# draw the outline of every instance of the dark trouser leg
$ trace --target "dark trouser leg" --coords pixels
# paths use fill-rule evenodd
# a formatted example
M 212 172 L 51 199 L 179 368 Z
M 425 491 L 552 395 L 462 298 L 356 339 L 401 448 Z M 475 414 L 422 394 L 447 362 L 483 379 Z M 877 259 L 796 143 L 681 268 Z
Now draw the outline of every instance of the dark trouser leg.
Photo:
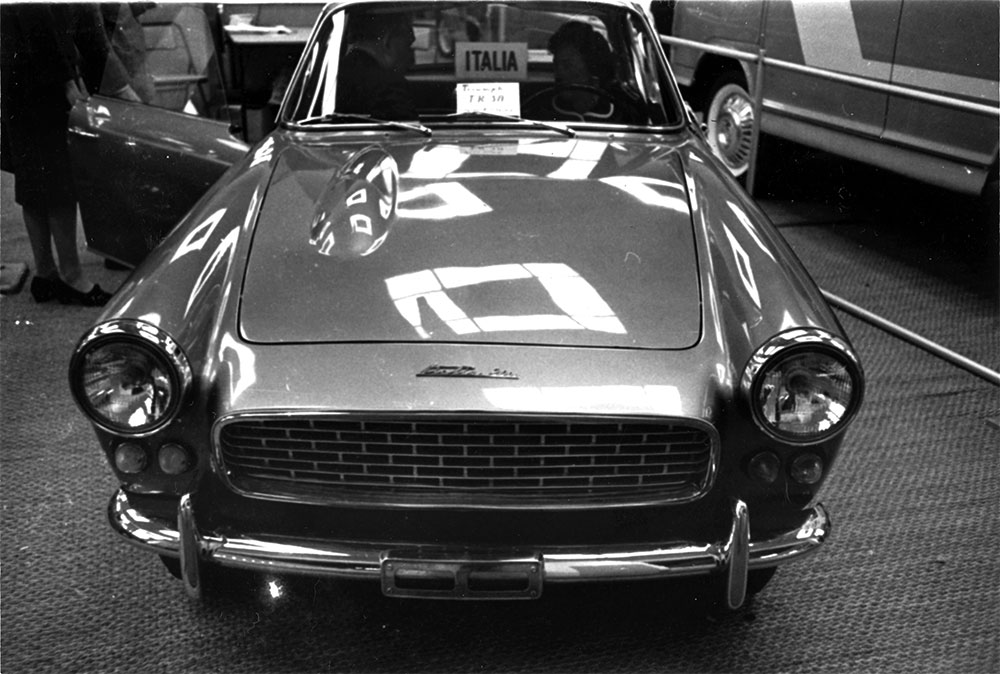
M 48 213 L 46 207 L 34 205 L 30 206 L 24 205 L 22 211 L 25 224 L 32 250 L 35 266 L 35 275 L 44 278 L 54 278 L 57 274 L 57 269 L 52 250 L 52 237 Z

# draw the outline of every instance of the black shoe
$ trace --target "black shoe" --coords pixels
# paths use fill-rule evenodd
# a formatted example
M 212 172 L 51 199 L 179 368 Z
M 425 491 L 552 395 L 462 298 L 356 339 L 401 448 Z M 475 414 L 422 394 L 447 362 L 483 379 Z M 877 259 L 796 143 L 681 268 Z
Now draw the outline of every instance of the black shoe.
M 66 285 L 59 279 L 55 280 L 36 276 L 32 278 L 30 286 L 30 292 L 36 303 L 44 303 L 52 300 L 59 296 L 61 301 L 61 287 Z
M 105 291 L 96 283 L 89 292 L 84 293 L 73 288 L 60 280 L 57 283 L 62 286 L 57 292 L 60 303 L 65 304 L 78 304 L 84 306 L 104 306 L 111 298 L 112 294 Z

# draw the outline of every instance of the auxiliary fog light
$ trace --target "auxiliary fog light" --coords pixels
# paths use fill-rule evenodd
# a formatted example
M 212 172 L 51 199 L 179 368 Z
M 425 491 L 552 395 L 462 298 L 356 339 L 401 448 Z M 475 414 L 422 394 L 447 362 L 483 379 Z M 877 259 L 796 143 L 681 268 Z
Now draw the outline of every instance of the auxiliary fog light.
M 160 469 L 165 473 L 171 475 L 178 475 L 187 471 L 193 466 L 193 462 L 190 452 L 184 447 L 178 444 L 171 443 L 163 445 L 158 452 L 158 461 Z
M 116 468 L 123 473 L 134 474 L 142 472 L 147 467 L 147 458 L 145 449 L 139 444 L 131 442 L 126 442 L 117 446 L 114 453 L 114 460 Z
M 778 478 L 780 471 L 780 461 L 774 453 L 769 451 L 763 451 L 752 457 L 749 463 L 749 471 L 751 476 L 761 482 L 768 484 L 774 483 Z
M 824 464 L 822 458 L 816 454 L 812 453 L 805 453 L 796 457 L 792 462 L 790 468 L 791 479 L 800 484 L 810 485 L 815 484 L 822 478 L 824 470 Z

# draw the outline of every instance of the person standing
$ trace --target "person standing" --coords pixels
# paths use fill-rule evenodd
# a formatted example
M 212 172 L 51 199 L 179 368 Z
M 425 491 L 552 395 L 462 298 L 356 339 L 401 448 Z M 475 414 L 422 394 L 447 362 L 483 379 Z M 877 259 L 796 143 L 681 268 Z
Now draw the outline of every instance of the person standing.
M 89 86 L 96 90 L 105 82 L 105 90 L 124 99 L 139 100 L 129 84 L 127 72 L 111 51 L 98 6 L 73 3 L 0 3 L 0 61 L 2 80 L 3 168 L 15 175 L 15 200 L 21 207 L 33 254 L 36 271 L 29 290 L 37 303 L 55 299 L 65 304 L 103 306 L 112 295 L 84 276 L 77 246 L 77 200 L 72 177 L 66 137 L 69 111 L 75 102 L 89 98 Z

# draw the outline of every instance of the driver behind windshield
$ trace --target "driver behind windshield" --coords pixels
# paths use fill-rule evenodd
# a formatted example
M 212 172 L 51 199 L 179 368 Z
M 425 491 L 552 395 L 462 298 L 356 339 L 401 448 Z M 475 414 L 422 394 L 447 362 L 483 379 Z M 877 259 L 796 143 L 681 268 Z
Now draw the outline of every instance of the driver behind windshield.
M 544 103 L 550 108 L 549 112 L 556 119 L 583 121 L 603 121 L 616 119 L 616 107 L 611 96 L 605 93 L 614 89 L 614 65 L 611 50 L 607 40 L 588 24 L 578 21 L 571 21 L 562 25 L 548 40 L 548 49 L 553 57 L 554 86 L 552 95 Z
M 414 62 L 413 45 L 415 38 L 410 16 L 402 13 L 371 13 L 350 16 L 348 25 L 347 50 L 339 69 L 336 102 L 336 111 L 369 115 L 376 119 L 395 120 L 414 119 L 418 117 L 409 84 L 404 75 Z

